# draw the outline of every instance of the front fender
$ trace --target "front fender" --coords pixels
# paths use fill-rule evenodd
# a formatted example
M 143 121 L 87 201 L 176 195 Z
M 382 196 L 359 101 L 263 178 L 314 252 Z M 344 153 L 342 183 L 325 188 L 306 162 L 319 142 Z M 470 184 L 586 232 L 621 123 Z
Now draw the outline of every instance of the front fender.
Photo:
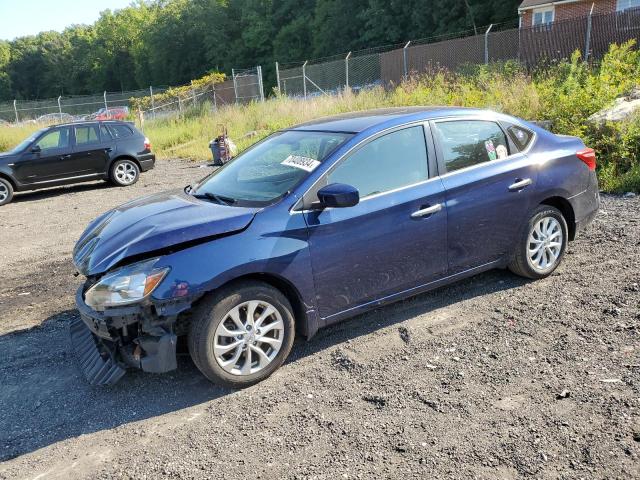
M 164 256 L 157 262 L 156 267 L 170 266 L 170 272 L 154 292 L 152 296 L 153 301 L 163 303 L 183 297 L 196 298 L 240 277 L 258 274 L 265 274 L 282 279 L 294 286 L 308 315 L 315 310 L 315 295 L 308 242 L 308 231 L 302 215 L 290 215 L 287 209 L 277 208 L 273 210 L 268 209 L 258 213 L 250 226 L 245 230 L 237 234 L 217 239 Z

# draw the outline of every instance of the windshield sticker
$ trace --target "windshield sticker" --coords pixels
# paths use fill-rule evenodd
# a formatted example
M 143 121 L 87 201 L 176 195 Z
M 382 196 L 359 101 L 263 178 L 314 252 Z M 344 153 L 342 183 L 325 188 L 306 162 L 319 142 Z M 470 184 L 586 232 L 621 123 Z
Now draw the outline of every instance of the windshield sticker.
M 295 155 L 290 155 L 280 164 L 283 165 L 292 167 L 304 170 L 308 172 L 312 172 L 314 170 L 319 166 L 321 162 L 308 157 L 301 156 Z
M 489 160 L 492 161 L 497 159 L 497 156 L 496 149 L 492 140 L 489 140 L 485 142 L 485 146 L 488 156 Z
M 503 159 L 508 157 L 508 152 L 507 148 L 503 145 L 499 145 L 496 149 L 498 159 Z

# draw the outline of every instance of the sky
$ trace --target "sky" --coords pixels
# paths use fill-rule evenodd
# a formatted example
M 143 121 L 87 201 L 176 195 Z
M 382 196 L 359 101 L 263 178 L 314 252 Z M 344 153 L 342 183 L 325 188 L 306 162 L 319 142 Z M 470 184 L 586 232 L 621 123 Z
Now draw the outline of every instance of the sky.
M 90 24 L 97 20 L 101 11 L 108 9 L 112 10 L 128 6 L 132 0 L 0 0 L 0 39 L 11 40 L 17 37 L 36 34 L 42 31 L 54 30 L 61 31 L 66 27 L 75 24 Z

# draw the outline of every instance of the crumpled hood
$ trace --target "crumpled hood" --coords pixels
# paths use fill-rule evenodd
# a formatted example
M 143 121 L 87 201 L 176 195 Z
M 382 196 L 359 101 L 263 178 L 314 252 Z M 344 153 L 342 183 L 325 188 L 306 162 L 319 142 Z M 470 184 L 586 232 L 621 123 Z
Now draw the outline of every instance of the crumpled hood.
M 170 191 L 140 198 L 109 211 L 92 222 L 84 232 L 74 248 L 73 260 L 76 267 L 85 277 L 104 273 L 124 259 L 136 255 L 153 252 L 184 243 L 236 232 L 242 230 L 248 226 L 259 209 L 227 206 L 197 199 L 181 191 Z

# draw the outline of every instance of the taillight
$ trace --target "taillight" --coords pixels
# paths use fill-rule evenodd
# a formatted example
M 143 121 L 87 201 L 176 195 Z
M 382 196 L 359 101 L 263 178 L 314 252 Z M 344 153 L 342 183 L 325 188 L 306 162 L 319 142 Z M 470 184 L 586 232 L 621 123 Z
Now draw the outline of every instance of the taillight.
M 593 171 L 596 169 L 596 155 L 594 149 L 590 148 L 585 149 L 577 152 L 576 154 L 579 159 L 586 164 L 589 169 Z
M 146 137 L 145 136 L 144 143 L 144 148 L 147 150 L 151 150 L 151 144 L 150 140 Z

